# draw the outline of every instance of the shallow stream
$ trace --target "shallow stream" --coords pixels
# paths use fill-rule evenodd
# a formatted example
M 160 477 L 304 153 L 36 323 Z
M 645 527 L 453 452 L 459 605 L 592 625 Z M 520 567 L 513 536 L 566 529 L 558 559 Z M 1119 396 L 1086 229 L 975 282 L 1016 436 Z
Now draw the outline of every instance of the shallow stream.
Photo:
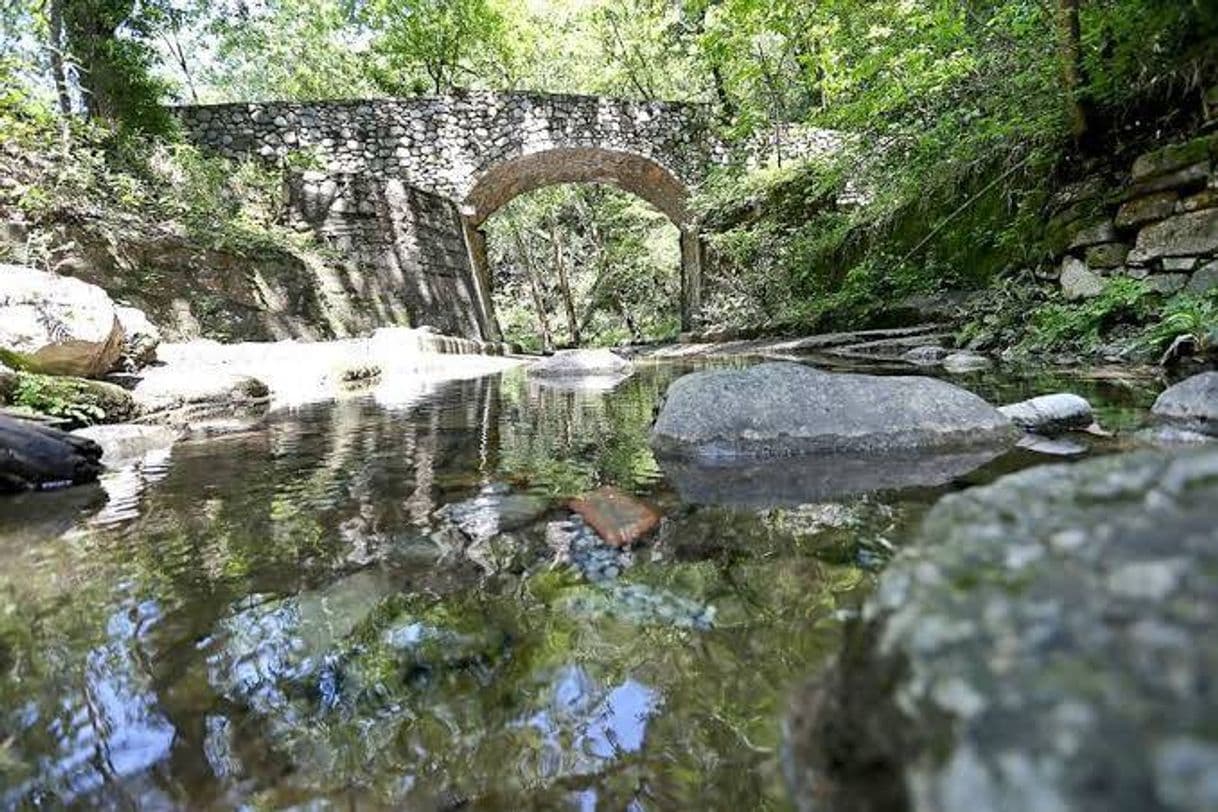
M 807 505 L 728 507 L 683 502 L 647 448 L 647 432 L 667 384 L 693 365 L 643 363 L 639 373 L 607 394 L 540 388 L 521 372 L 441 385 L 408 397 L 369 396 L 274 413 L 258 431 L 178 445 L 89 487 L 0 501 L 0 807 L 215 808 L 606 809 L 783 809 L 779 720 L 789 688 L 824 664 L 886 559 L 910 538 L 923 512 L 941 495 L 1053 457 L 1017 450 L 945 485 L 817 500 Z M 653 504 L 665 517 L 656 535 L 625 557 L 597 547 L 556 550 L 555 529 L 577 537 L 586 531 L 568 521 L 567 497 L 610 484 Z M 1109 430 L 1137 426 L 1156 394 L 1153 385 L 994 373 L 958 381 L 996 403 L 1067 390 L 1089 397 Z M 1101 454 L 1116 442 L 1084 437 Z

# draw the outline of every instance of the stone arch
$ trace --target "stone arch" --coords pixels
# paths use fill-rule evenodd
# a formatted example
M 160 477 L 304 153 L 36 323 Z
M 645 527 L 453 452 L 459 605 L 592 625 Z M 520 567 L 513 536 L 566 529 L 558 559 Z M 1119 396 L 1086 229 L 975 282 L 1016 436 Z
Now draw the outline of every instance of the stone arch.
M 567 183 L 601 183 L 615 186 L 648 202 L 670 219 L 680 231 L 681 281 L 681 318 L 683 327 L 687 329 L 698 306 L 701 277 L 701 247 L 689 205 L 690 194 L 686 184 L 673 172 L 651 157 L 628 151 L 602 147 L 574 146 L 545 149 L 511 158 L 493 165 L 473 178 L 468 192 L 460 204 L 472 261 L 481 290 L 478 297 L 484 302 L 485 322 L 495 323 L 490 304 L 490 272 L 484 237 L 479 228 L 489 217 L 516 197 L 544 187 Z
M 616 186 L 649 202 L 680 227 L 689 221 L 689 191 L 677 175 L 655 160 L 633 152 L 599 147 L 554 147 L 523 155 L 497 163 L 472 179 L 471 188 L 461 203 L 462 211 L 478 227 L 492 214 L 517 196 L 548 186 L 567 183 L 602 183 Z

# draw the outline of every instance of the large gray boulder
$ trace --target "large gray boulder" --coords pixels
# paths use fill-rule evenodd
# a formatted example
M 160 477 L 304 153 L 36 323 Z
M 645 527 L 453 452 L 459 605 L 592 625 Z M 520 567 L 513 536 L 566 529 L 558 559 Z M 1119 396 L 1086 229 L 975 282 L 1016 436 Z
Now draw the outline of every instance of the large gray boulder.
M 1144 452 L 1026 470 L 942 500 L 928 516 L 918 538 L 889 565 L 835 666 L 795 695 L 786 724 L 784 765 L 798 809 L 969 812 L 976 810 L 1078 810 L 1082 812 L 1218 810 L 1218 638 L 1212 633 L 1218 621 L 1218 448 L 1178 454 Z
M 1218 437 L 1218 372 L 1206 372 L 1191 377 L 1170 387 L 1160 394 L 1152 408 L 1152 415 L 1160 422 L 1179 429 Z
M 584 349 L 580 350 L 562 350 L 531 365 L 528 370 L 529 375 L 544 378 L 560 378 L 594 376 L 610 376 L 629 375 L 633 370 L 633 365 L 609 350 L 603 349 Z
M 669 387 L 664 405 L 651 434 L 651 444 L 660 456 L 707 461 L 741 460 L 815 454 L 891 454 L 895 452 L 945 452 L 1010 446 L 1017 437 L 1011 422 L 982 398 L 944 381 L 926 377 L 876 376 L 828 373 L 795 363 L 767 363 L 740 370 L 715 370 L 685 375 Z
M 48 374 L 98 378 L 110 371 L 122 352 L 123 332 L 112 300 L 101 288 L 76 279 L 17 265 L 0 264 L 0 350 L 11 354 L 8 360 L 32 371 Z

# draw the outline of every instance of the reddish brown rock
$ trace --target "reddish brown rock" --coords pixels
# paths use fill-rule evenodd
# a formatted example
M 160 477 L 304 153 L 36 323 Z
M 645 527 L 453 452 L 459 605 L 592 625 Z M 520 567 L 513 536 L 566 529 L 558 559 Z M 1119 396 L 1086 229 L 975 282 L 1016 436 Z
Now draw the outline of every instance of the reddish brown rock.
M 570 502 L 570 508 L 584 519 L 606 543 L 619 547 L 627 547 L 654 530 L 661 518 L 660 514 L 650 505 L 612 486 L 605 486 Z

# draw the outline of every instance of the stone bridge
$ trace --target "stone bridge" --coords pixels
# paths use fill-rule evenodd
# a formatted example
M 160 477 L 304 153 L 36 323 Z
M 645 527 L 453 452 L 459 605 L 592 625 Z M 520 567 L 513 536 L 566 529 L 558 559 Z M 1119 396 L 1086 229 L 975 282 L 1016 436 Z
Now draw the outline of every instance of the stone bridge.
M 354 296 L 370 277 L 394 283 L 401 297 L 381 302 L 387 319 L 429 324 L 455 335 L 493 340 L 501 337 L 491 301 L 484 236 L 479 228 L 488 217 L 518 195 L 549 185 L 577 182 L 609 183 L 643 198 L 665 214 L 681 229 L 682 323 L 688 326 L 698 308 L 701 282 L 701 254 L 696 225 L 688 207 L 690 189 L 702 180 L 708 167 L 726 160 L 726 149 L 711 136 L 711 110 L 703 105 L 666 102 L 642 102 L 581 96 L 471 91 L 436 97 L 360 101 L 251 103 L 182 107 L 177 110 L 188 138 L 204 149 L 235 158 L 255 156 L 300 170 L 291 172 L 288 220 L 302 229 L 311 229 L 344 255 L 353 268 L 348 280 Z

